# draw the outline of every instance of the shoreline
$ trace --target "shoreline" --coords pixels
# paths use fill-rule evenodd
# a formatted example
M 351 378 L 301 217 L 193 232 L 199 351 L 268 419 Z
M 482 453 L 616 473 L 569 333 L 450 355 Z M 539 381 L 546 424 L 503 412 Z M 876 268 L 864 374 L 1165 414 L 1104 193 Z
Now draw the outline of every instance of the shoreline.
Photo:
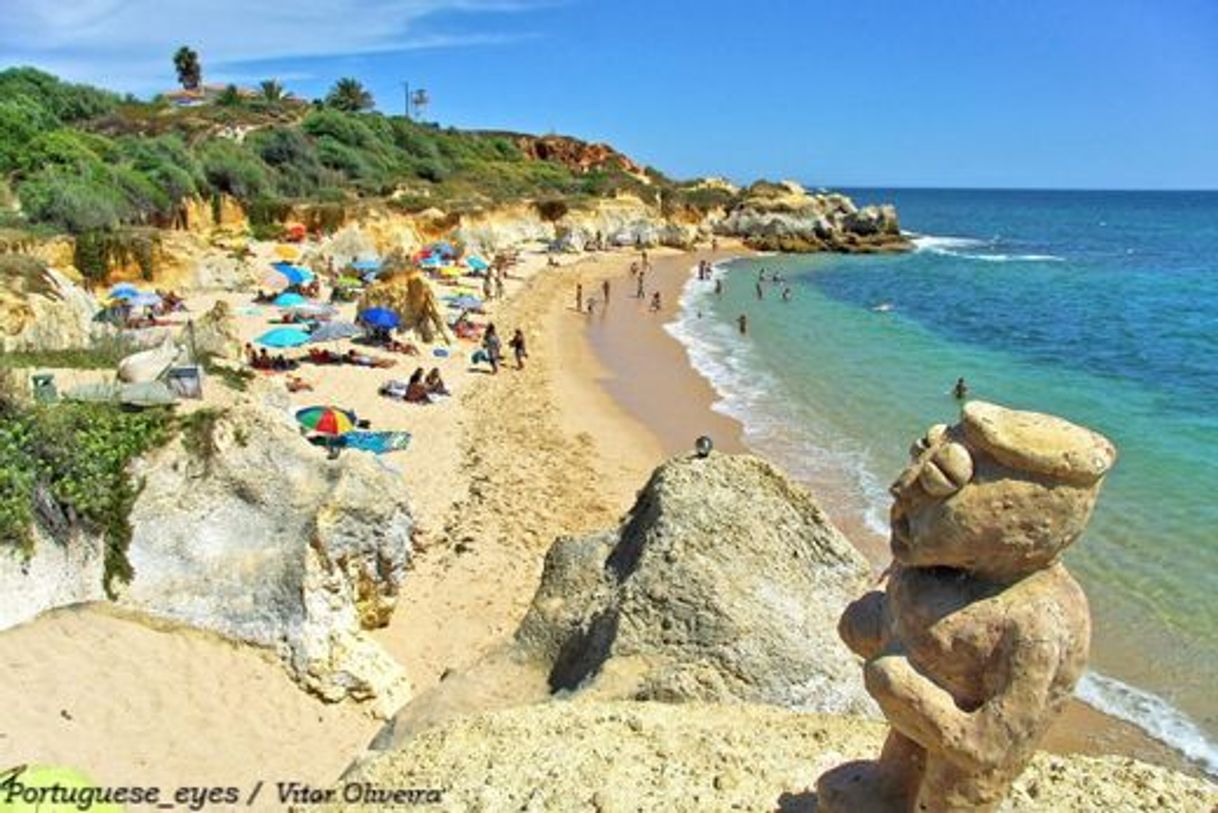
M 664 328 L 680 315 L 679 297 L 698 259 L 709 259 L 716 263 L 751 254 L 746 248 L 729 248 L 716 252 L 666 253 L 656 256 L 647 288 L 661 291 L 663 308 L 654 315 L 639 303 L 637 313 L 645 319 L 619 320 L 602 311 L 581 330 L 572 331 L 572 342 L 583 341 L 605 372 L 597 382 L 634 424 L 630 434 L 651 437 L 668 455 L 690 449 L 697 434 L 709 434 L 721 451 L 755 453 L 746 445 L 742 423 L 713 410 L 718 397 L 711 384 L 695 369 L 684 345 Z M 1203 773 L 1180 753 L 1135 725 L 1102 712 L 1075 697 L 1048 733 L 1040 748 L 1057 753 L 1118 754 L 1196 774 Z M 806 483 L 835 524 L 879 572 L 886 565 L 887 543 L 857 517 L 844 516 L 836 507 L 832 492 L 845 487 L 845 483 Z

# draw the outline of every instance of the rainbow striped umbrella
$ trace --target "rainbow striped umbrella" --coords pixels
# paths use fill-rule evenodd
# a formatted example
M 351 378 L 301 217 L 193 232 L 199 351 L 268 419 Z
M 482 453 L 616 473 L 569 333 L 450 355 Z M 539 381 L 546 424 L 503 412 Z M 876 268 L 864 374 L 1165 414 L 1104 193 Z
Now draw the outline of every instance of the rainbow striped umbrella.
M 339 436 L 351 431 L 356 428 L 356 417 L 353 412 L 332 406 L 314 406 L 304 408 L 296 412 L 296 420 L 304 427 L 318 433 Z

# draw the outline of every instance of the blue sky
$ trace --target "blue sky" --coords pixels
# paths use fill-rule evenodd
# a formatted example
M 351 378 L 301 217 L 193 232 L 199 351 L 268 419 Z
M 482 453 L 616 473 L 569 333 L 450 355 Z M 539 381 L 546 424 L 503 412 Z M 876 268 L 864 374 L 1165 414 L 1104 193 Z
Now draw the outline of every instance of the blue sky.
M 178 44 L 189 43 L 201 53 L 206 80 L 246 82 L 277 76 L 300 96 L 317 97 L 339 76 L 353 75 L 367 83 L 385 112 L 401 113 L 401 80 L 428 88 L 433 99 L 429 117 L 448 125 L 565 133 L 610 143 L 674 176 L 789 177 L 820 185 L 1118 188 L 1218 188 L 1218 2 L 1212 0 L 874 0 L 863 2 L 815 0 L 617 0 L 297 0 L 264 4 L 255 0 L 76 0 L 1 0 L 0 64 L 34 64 L 71 78 L 145 95 L 174 85 L 170 56 Z

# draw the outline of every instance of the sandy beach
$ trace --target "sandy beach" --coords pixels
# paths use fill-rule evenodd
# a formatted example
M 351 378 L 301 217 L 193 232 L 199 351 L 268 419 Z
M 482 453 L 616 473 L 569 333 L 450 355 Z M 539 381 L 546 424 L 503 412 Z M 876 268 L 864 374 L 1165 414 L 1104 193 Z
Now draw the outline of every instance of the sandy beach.
M 716 394 L 690 367 L 683 348 L 662 327 L 675 314 L 679 292 L 698 258 L 724 258 L 739 250 L 728 246 L 719 255 L 656 251 L 646 287 L 661 292 L 663 307 L 655 314 L 634 295 L 629 266 L 638 254 L 626 251 L 583 255 L 557 269 L 547 268 L 541 255 L 528 255 L 508 284 L 508 299 L 492 304 L 488 317 L 506 339 L 517 326 L 527 335 L 529 354 L 521 371 L 508 359 L 497 376 L 470 368 L 468 343 L 459 343 L 448 357 L 400 357 L 392 370 L 303 366 L 298 373 L 315 389 L 290 395 L 291 404 L 337 403 L 354 409 L 377 429 L 401 429 L 414 434 L 410 449 L 385 456 L 383 464 L 399 473 L 419 525 L 418 549 L 391 621 L 373 637 L 404 666 L 418 695 L 507 642 L 533 596 L 546 552 L 555 538 L 615 526 L 655 466 L 705 433 L 724 451 L 743 451 L 739 424 L 711 410 Z M 0 764 L 34 761 L 77 767 L 99 781 L 251 785 L 259 779 L 331 783 L 368 743 L 381 725 L 355 703 L 326 704 L 298 690 L 271 653 L 234 645 L 213 636 L 156 626 L 97 606 L 56 612 L 0 635 L 0 662 L 6 671 L 0 701 L 10 712 L 0 727 Z M 1136 731 L 1076 703 L 1046 744 L 1052 750 L 1127 754 L 1179 766 L 1173 753 Z M 415 366 L 439 366 L 454 395 L 426 407 L 391 401 L 376 394 L 384 380 L 408 377 Z M 243 341 L 266 331 L 269 309 L 250 307 L 248 295 L 215 294 L 190 299 L 192 313 L 200 313 L 222 297 L 233 307 Z M 575 284 L 600 300 L 601 282 L 609 279 L 612 296 L 591 314 L 574 310 Z M 878 564 L 876 548 L 859 545 Z

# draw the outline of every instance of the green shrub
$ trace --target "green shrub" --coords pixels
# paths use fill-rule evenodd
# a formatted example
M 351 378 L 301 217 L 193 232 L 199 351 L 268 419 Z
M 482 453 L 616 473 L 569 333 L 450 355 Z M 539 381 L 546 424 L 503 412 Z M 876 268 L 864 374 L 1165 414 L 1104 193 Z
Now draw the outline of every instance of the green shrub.
M 103 587 L 113 596 L 114 579 L 128 583 L 134 573 L 126 556 L 132 533 L 128 516 L 141 488 L 126 468 L 133 458 L 170 439 L 173 418 L 161 409 L 131 413 L 113 405 L 67 403 L 59 405 L 24 409 L 10 405 L 0 406 L 0 533 L 0 538 L 29 552 L 32 545 L 33 501 L 37 490 L 52 497 L 70 519 L 101 536 L 105 543 Z
M 213 191 L 227 194 L 243 200 L 249 200 L 270 191 L 270 176 L 266 165 L 252 153 L 234 142 L 223 139 L 217 139 L 205 143 L 200 152 L 200 158 L 205 176 Z

